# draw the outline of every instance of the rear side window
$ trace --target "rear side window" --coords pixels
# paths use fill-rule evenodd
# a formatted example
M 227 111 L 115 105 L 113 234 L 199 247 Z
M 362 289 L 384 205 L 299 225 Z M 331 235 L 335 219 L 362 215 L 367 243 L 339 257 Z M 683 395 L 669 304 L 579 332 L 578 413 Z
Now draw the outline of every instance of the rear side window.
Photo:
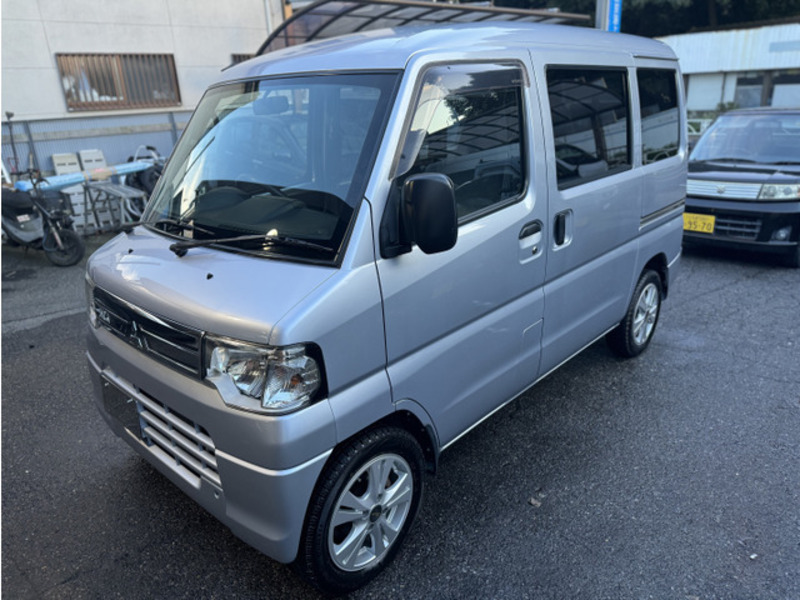
M 559 190 L 629 169 L 631 165 L 628 86 L 626 69 L 606 69 L 590 67 L 547 67 L 547 81 L 555 147 L 556 171 Z
M 511 65 L 444 65 L 431 68 L 425 73 L 411 125 L 407 135 L 397 172 L 402 176 L 425 172 L 446 174 L 454 184 L 459 219 L 486 213 L 520 196 L 524 190 L 525 178 L 523 155 L 522 86 L 524 80 L 521 68 Z
M 675 70 L 663 69 L 638 69 L 637 74 L 642 122 L 642 158 L 645 165 L 677 154 L 680 136 L 676 74 Z

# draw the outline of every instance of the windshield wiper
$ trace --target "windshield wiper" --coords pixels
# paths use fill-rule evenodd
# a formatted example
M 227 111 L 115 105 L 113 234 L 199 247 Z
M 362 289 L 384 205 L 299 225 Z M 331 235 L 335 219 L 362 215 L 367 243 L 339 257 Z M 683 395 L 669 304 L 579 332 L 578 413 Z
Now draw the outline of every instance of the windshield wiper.
M 190 248 L 206 246 L 217 244 L 223 244 L 253 241 L 262 241 L 266 244 L 271 245 L 280 245 L 297 247 L 311 249 L 328 253 L 336 252 L 333 248 L 304 240 L 290 237 L 265 234 L 253 234 L 224 238 L 196 239 L 176 242 L 170 245 L 169 249 L 175 253 L 178 257 L 183 257 Z
M 120 230 L 126 234 L 131 232 L 137 225 L 169 225 L 177 227 L 185 231 L 198 231 L 213 235 L 213 232 L 202 227 L 191 224 L 188 222 L 181 219 L 159 219 L 154 221 L 136 221 L 131 223 L 127 223 L 120 227 Z
M 711 158 L 702 160 L 699 162 L 723 162 L 746 163 L 757 163 L 758 161 L 743 158 L 727 157 L 723 157 L 719 158 Z

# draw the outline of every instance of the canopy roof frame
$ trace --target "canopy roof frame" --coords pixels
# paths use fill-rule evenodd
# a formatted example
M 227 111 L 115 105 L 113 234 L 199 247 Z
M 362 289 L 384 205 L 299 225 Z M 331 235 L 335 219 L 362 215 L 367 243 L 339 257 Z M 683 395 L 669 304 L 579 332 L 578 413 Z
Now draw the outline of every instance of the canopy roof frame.
M 275 50 L 316 40 L 337 37 L 348 34 L 382 28 L 415 25 L 435 26 L 447 23 L 468 23 L 486 21 L 521 21 L 526 22 L 590 24 L 590 15 L 567 13 L 552 9 L 530 10 L 467 4 L 453 4 L 420 0 L 320 0 L 299 11 L 276 28 L 255 54 L 262 55 Z M 405 10 L 406 16 L 400 16 Z

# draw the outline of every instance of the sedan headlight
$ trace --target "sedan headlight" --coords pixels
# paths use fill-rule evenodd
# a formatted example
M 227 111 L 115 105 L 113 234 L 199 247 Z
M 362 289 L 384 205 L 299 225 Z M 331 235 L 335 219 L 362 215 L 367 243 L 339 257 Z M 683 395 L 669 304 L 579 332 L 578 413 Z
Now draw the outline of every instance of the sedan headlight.
M 277 415 L 299 410 L 313 401 L 321 388 L 322 378 L 317 360 L 308 354 L 306 346 L 299 345 L 277 348 L 209 336 L 206 340 L 206 377 L 217 386 L 226 404 L 247 410 L 266 414 Z
M 758 197 L 759 200 L 796 200 L 800 199 L 800 185 L 796 184 L 763 184 Z

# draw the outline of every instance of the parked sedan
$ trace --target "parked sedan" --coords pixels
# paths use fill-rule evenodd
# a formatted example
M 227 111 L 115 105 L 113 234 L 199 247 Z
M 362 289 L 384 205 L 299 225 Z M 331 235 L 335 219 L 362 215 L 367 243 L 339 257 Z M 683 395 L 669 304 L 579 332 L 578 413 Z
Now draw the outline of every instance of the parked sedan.
M 684 241 L 740 249 L 783 253 L 791 266 L 800 267 L 800 109 L 759 108 L 731 111 L 720 116 L 701 137 L 690 156 L 686 206 L 684 217 Z

